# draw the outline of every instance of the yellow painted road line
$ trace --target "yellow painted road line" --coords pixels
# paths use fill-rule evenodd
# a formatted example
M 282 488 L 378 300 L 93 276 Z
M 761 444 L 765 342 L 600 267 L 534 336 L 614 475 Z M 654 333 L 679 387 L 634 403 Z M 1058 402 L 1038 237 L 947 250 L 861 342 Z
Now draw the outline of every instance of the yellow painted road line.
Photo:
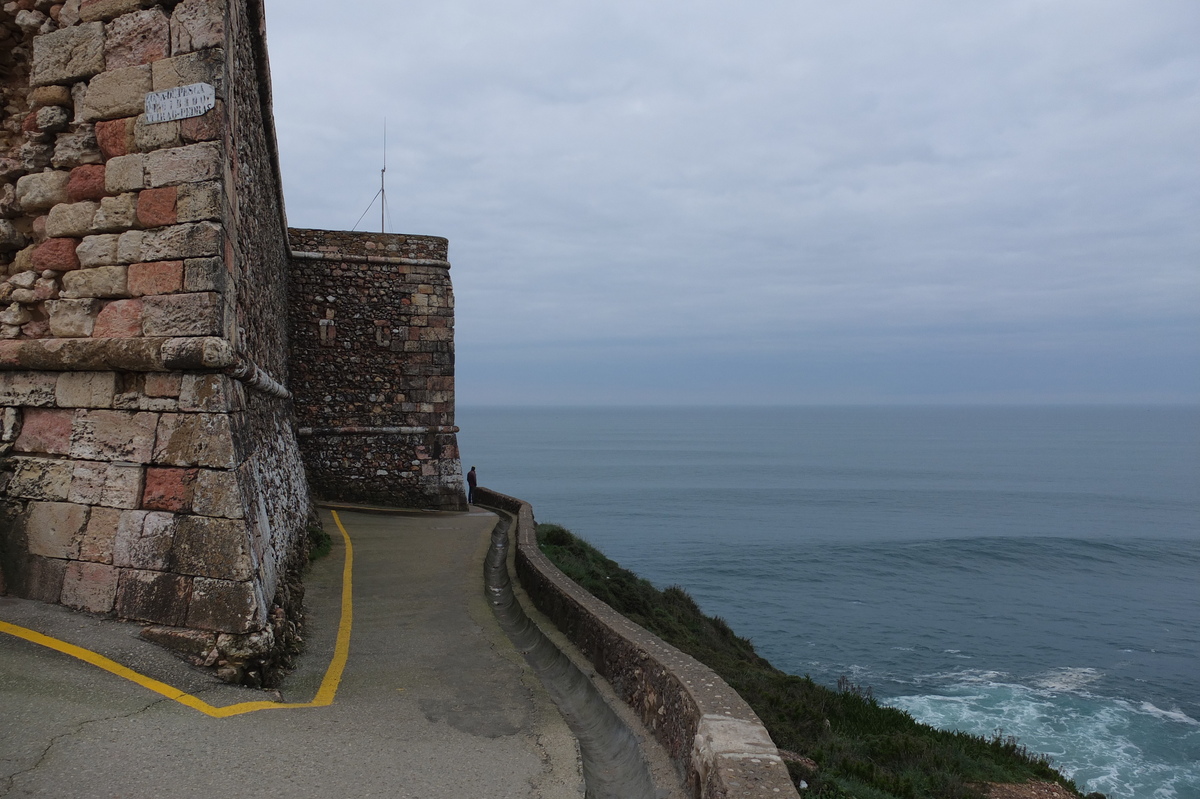
M 0 631 L 71 656 L 142 686 L 147 689 L 214 718 L 224 718 L 262 710 L 305 708 L 330 706 L 333 702 L 347 662 L 353 617 L 352 587 L 353 546 L 349 535 L 336 512 L 331 513 L 343 538 L 345 549 L 341 603 L 341 617 L 333 656 L 314 699 L 306 703 L 289 703 L 262 701 L 241 703 L 223 707 L 216 707 L 194 696 L 167 684 L 134 671 L 98 653 L 8 622 L 0 621 Z

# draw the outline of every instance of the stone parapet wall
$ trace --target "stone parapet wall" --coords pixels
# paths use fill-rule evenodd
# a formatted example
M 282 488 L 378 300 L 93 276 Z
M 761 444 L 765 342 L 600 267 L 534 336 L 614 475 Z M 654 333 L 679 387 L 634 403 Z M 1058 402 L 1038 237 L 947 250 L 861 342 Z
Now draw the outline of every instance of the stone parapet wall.
M 551 619 L 639 716 L 673 758 L 694 796 L 704 799 L 731 797 L 798 797 L 787 770 L 762 722 L 740 696 L 710 669 L 624 617 L 570 580 L 541 553 L 536 541 L 536 526 L 530 504 L 481 487 L 476 493 L 477 503 L 509 512 L 516 518 L 516 571 L 522 585 L 542 613 Z
M 270 648 L 280 609 L 286 617 L 300 609 L 287 575 L 300 564 L 309 502 L 287 392 L 287 327 L 277 312 L 287 297 L 287 245 L 269 101 L 260 0 L 70 0 L 62 5 L 23 0 L 0 12 L 0 31 L 15 46 L 0 64 L 0 85 L 8 107 L 0 142 L 0 465 L 0 590 L 96 612 L 212 633 L 255 636 L 257 649 Z M 197 83 L 214 87 L 216 106 L 200 116 L 151 124 L 142 110 L 147 93 Z
M 291 229 L 291 369 L 298 428 L 312 490 L 321 498 L 368 502 L 388 505 L 462 510 L 466 508 L 454 421 L 454 304 L 445 239 L 436 237 Z

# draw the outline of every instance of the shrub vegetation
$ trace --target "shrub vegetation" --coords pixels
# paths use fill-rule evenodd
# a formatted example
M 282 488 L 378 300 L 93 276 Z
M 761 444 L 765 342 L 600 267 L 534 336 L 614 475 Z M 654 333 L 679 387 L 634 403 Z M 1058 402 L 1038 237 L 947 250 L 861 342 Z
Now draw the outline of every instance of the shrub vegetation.
M 659 591 L 650 582 L 625 569 L 564 528 L 550 523 L 538 525 L 539 547 L 567 576 L 622 614 L 713 669 L 743 697 L 763 721 L 778 747 L 816 762 L 815 771 L 799 760 L 787 761 L 793 781 L 809 797 L 872 799 L 981 799 L 983 783 L 1023 783 L 1035 780 L 1059 783 L 1078 795 L 1075 785 L 1052 768 L 1048 758 L 1031 753 L 1014 738 L 998 732 L 991 738 L 937 729 L 917 722 L 903 710 L 880 705 L 866 689 L 842 678 L 837 690 L 816 684 L 812 679 L 783 673 L 757 654 L 749 640 L 737 636 L 721 618 L 704 615 L 694 600 L 678 585 Z

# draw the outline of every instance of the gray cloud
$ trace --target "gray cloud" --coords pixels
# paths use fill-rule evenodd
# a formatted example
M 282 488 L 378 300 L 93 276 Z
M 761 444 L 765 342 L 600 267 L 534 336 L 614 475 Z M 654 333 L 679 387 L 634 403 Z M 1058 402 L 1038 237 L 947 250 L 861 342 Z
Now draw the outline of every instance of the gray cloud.
M 1061 1 L 788 3 L 441 2 L 426 8 L 369 1 L 342 7 L 344 22 L 308 0 L 268 5 L 268 29 L 289 217 L 299 226 L 351 227 L 378 188 L 383 117 L 388 119 L 389 230 L 449 236 L 458 302 L 459 377 L 461 401 L 664 401 L 1196 401 L 1200 395 L 1200 95 L 1199 7 L 1190 2 Z

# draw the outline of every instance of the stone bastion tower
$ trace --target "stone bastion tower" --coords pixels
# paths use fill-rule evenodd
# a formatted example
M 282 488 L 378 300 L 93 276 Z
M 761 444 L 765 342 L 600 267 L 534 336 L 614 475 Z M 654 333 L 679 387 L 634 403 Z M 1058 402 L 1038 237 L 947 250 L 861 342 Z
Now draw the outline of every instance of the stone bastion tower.
M 252 683 L 266 677 L 294 632 L 311 510 L 310 486 L 320 498 L 446 509 L 465 509 L 454 425 L 452 299 L 444 238 L 287 230 L 272 113 L 262 0 L 14 0 L 0 11 L 0 540 L 0 592 L 149 623 L 147 634 Z

